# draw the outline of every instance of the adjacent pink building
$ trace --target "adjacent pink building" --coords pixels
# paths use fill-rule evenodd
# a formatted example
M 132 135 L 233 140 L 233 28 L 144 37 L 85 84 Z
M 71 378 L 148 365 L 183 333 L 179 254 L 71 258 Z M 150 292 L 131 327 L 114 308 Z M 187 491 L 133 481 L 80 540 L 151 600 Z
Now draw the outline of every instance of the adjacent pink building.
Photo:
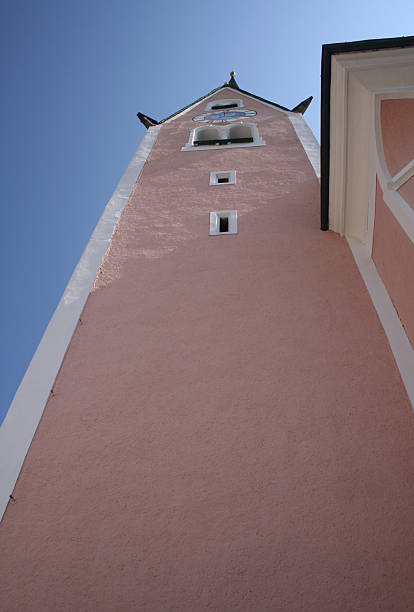
M 0 609 L 8 612 L 253 610 L 295 612 L 413 610 L 413 405 L 414 399 L 413 164 L 414 40 L 405 39 L 399 44 L 381 41 L 324 47 L 322 173 L 319 177 L 319 147 L 302 116 L 310 99 L 291 110 L 241 89 L 232 74 L 229 82 L 161 122 L 139 113 L 148 130 L 100 220 L 66 290 L 0 430 L 0 492 L 4 513 L 0 530 L 1 568 Z M 322 184 L 322 229 L 318 226 Z

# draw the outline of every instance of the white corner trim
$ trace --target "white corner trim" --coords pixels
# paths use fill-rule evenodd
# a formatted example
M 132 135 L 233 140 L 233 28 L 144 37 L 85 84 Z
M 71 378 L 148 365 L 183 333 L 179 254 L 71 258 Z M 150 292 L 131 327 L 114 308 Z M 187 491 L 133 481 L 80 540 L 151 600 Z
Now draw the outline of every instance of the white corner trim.
M 310 162 L 319 181 L 320 181 L 320 146 L 313 133 L 308 125 L 302 115 L 294 114 L 289 115 L 289 119 L 304 150 Z
M 388 186 L 390 189 L 397 190 L 411 178 L 414 174 L 414 159 L 413 159 L 403 168 L 389 181 Z
M 351 54 L 346 52 L 342 54 L 336 54 L 335 58 L 337 62 L 343 64 L 346 68 L 354 71 L 361 69 L 365 71 L 368 69 L 377 68 L 381 70 L 404 66 L 411 70 L 414 57 L 414 52 L 412 47 L 405 48 L 385 49 L 379 50 L 355 52 Z
M 0 521 L 6 508 L 17 479 L 47 402 L 56 377 L 103 258 L 119 219 L 158 135 L 161 126 L 154 126 L 148 130 L 103 212 L 74 272 L 37 348 L 0 429 Z
M 376 181 L 377 176 L 374 171 L 371 176 L 371 184 L 369 194 L 368 208 L 367 215 L 366 238 L 366 244 L 368 251 L 370 257 L 372 257 L 373 243 L 374 233 L 375 217 L 376 195 L 377 182 Z M 372 157 L 375 157 L 375 151 L 376 150 L 372 149 Z
M 411 403 L 414 409 L 414 350 L 403 327 L 386 289 L 371 258 L 369 257 L 367 248 L 364 244 L 352 238 L 346 237 L 361 275 L 369 293 L 382 325 L 388 340 L 404 385 Z
M 377 174 L 376 167 L 378 154 L 377 151 L 377 139 L 376 124 L 378 101 L 376 95 L 371 102 L 374 107 L 374 111 L 371 110 L 371 114 L 370 147 L 370 152 L 369 159 L 372 160 L 372 166 L 369 170 L 370 176 L 371 177 L 368 198 L 367 218 L 366 225 L 365 242 L 368 252 L 369 257 L 372 257 L 374 234 L 375 220 L 376 202 L 377 180 Z M 382 142 L 382 137 L 380 133 L 381 144 Z
M 345 229 L 346 170 L 347 142 L 346 134 L 347 132 L 348 119 L 346 109 L 346 102 L 348 95 L 348 86 L 347 73 L 345 67 L 332 56 L 331 85 L 330 133 L 330 156 L 329 179 L 329 228 L 343 236 Z

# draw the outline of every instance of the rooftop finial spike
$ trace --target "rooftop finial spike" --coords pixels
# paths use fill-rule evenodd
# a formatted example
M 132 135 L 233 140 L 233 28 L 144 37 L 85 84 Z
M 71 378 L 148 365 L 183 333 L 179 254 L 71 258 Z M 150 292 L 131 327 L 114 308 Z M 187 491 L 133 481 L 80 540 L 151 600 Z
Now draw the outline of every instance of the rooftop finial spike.
M 229 82 L 228 85 L 233 88 L 238 89 L 239 89 L 239 87 L 234 77 L 235 77 L 235 71 L 231 71 L 233 72 L 230 72 L 230 77 L 231 77 Z

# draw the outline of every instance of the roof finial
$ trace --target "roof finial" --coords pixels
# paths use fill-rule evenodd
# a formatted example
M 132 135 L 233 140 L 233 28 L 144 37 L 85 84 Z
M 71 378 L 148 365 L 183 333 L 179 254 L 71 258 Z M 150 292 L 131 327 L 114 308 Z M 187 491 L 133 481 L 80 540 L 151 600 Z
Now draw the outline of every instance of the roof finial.
M 234 77 L 236 73 L 234 72 L 236 71 L 232 71 L 231 73 L 230 71 L 230 77 L 231 77 L 229 82 L 228 85 L 233 88 L 238 89 L 239 89 L 238 85 Z

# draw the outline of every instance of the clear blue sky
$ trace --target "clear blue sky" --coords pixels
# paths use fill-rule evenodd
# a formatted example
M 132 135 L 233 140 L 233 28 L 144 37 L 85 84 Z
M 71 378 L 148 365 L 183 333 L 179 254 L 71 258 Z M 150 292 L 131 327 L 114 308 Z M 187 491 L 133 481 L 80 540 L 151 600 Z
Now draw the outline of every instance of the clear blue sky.
M 305 116 L 315 133 L 319 137 L 320 61 L 322 43 L 408 35 L 414 34 L 414 0 L 333 2 L 326 0 L 283 2 L 262 0 L 222 3 L 156 0 L 71 0 L 16 0 L 2 3 L 0 23 L 1 68 L 1 163 L 2 237 L 1 246 L 2 280 L 0 355 L 2 378 L 0 401 L 0 422 L 4 415 L 98 218 L 145 131 L 136 118 L 138 110 L 160 120 L 227 80 L 231 70 L 235 70 L 240 87 L 290 108 L 311 94 L 315 98 Z

